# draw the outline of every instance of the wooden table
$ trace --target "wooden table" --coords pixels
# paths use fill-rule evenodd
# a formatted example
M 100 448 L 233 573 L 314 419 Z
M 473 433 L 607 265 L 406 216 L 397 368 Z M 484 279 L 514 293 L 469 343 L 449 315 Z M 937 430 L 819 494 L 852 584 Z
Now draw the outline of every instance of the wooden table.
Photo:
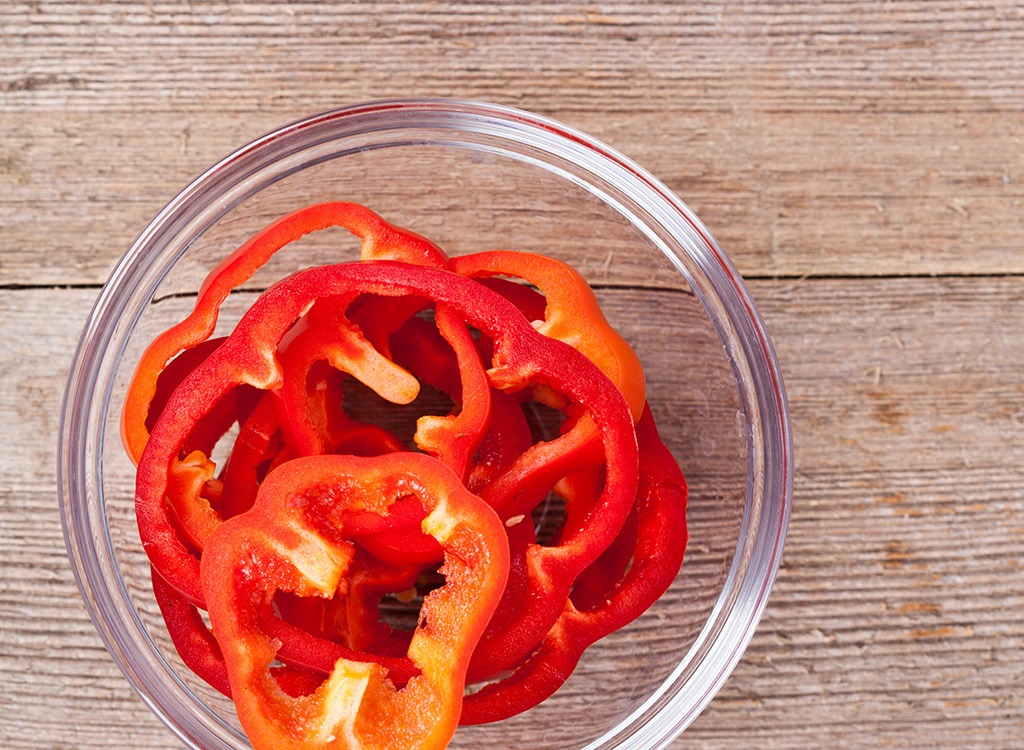
M 61 393 L 78 331 L 111 266 L 147 221 L 190 177 L 243 142 L 304 114 L 366 99 L 412 95 L 459 96 L 521 106 L 580 127 L 643 163 L 681 195 L 711 227 L 745 276 L 777 346 L 791 401 L 796 446 L 796 485 L 789 543 L 775 592 L 757 635 L 725 689 L 674 747 L 1024 747 L 1024 192 L 1024 8 L 1012 0 L 934 0 L 652 3 L 269 3 L 9 2 L 0 7 L 0 418 L 6 435 L 0 461 L 0 747 L 18 749 L 173 748 L 178 743 L 133 694 L 100 644 L 80 602 L 65 556 L 57 511 L 54 461 Z

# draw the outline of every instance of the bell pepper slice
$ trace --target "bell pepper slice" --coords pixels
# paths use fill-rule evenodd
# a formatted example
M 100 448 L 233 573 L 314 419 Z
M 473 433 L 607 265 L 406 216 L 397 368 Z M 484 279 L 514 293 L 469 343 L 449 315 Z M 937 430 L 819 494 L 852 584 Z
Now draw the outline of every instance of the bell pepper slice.
M 313 633 L 266 610 L 260 613 L 259 627 L 266 636 L 273 639 L 278 648 L 276 658 L 284 664 L 322 675 L 329 674 L 339 659 L 362 663 L 377 664 L 385 670 L 394 684 L 401 686 L 418 673 L 415 665 L 402 655 L 391 651 L 384 653 L 378 650 L 355 649 Z
M 146 429 L 150 430 L 156 419 L 163 410 L 171 393 L 192 370 L 223 343 L 225 337 L 219 337 L 206 341 L 174 358 L 160 373 L 157 379 L 156 389 L 146 417 Z M 184 452 L 189 453 L 197 450 L 209 456 L 219 439 L 225 434 L 237 417 L 237 402 L 229 397 L 220 400 L 216 406 L 197 428 L 194 432 Z
M 255 500 L 259 484 L 267 472 L 262 468 L 283 449 L 280 436 L 281 432 L 276 413 L 273 393 L 263 392 L 257 405 L 242 423 L 223 471 L 223 491 L 220 516 L 226 519 L 248 510 Z
M 449 465 L 466 467 L 461 471 L 470 490 L 477 491 L 509 467 L 515 459 L 533 444 L 529 427 L 517 400 L 505 392 L 494 388 L 481 376 L 482 370 L 469 347 L 471 343 L 458 331 L 459 348 L 453 348 L 436 325 L 420 318 L 411 318 L 391 336 L 390 345 L 393 359 L 415 374 L 421 381 L 440 390 L 465 409 L 471 410 L 477 416 L 449 419 L 454 440 L 459 440 L 462 432 L 484 433 L 470 441 L 468 436 L 461 437 L 463 459 L 449 458 Z M 459 368 L 467 368 L 462 359 L 470 361 L 469 373 L 463 373 Z M 447 325 L 444 313 L 438 319 L 440 325 Z M 483 404 L 490 406 L 485 419 Z
M 164 580 L 155 570 L 150 570 L 154 596 L 163 617 L 172 641 L 184 664 L 198 676 L 221 693 L 229 697 L 231 693 L 224 659 L 214 636 L 203 621 L 198 609 Z
M 392 656 L 405 656 L 411 632 L 396 631 L 381 619 L 380 603 L 384 596 L 414 590 L 424 568 L 415 564 L 398 565 L 388 564 L 365 552 L 357 546 L 353 565 L 348 580 L 348 590 L 344 599 L 344 606 L 337 625 L 350 648 Z M 342 521 L 348 529 L 348 515 Z M 418 502 L 415 497 L 408 497 L 411 501 Z
M 231 694 L 226 665 L 218 643 L 200 615 L 199 610 L 165 582 L 159 575 L 153 572 L 152 579 L 154 596 L 163 617 L 173 644 L 186 667 L 212 687 L 230 698 Z M 288 695 L 298 696 L 312 693 L 323 681 L 323 674 L 288 666 L 275 666 L 271 671 L 274 680 Z
M 279 352 L 282 375 L 280 392 L 281 420 L 289 446 L 299 455 L 318 455 L 331 451 L 326 410 L 322 404 L 323 392 L 314 403 L 320 403 L 320 419 L 311 419 L 308 380 L 315 363 L 323 361 L 338 371 L 350 375 L 374 390 L 383 398 L 396 404 L 408 404 L 418 396 L 419 383 L 413 375 L 385 356 L 365 338 L 360 330 L 349 322 L 345 314 L 350 299 L 321 299 L 316 302 L 299 323 L 301 330 L 290 334 L 290 339 Z M 351 423 L 342 410 L 336 410 L 332 417 Z
M 441 710 L 411 731 L 402 719 L 399 747 L 441 747 L 454 730 L 449 693 L 438 702 L 437 664 L 424 671 L 413 653 L 424 623 L 412 633 L 393 630 L 380 619 L 381 596 L 412 584 L 422 565 L 447 555 L 444 546 L 424 532 L 452 531 L 434 518 L 449 502 L 407 492 L 408 482 L 372 498 L 360 483 L 373 480 L 368 455 L 393 472 L 432 458 L 455 473 L 443 479 L 492 511 L 490 534 L 504 541 L 507 572 L 486 627 L 476 621 L 457 681 L 495 680 L 466 699 L 462 724 L 491 722 L 530 708 L 563 684 L 590 643 L 634 619 L 668 588 L 681 563 L 685 541 L 686 486 L 675 460 L 661 442 L 646 402 L 643 372 L 633 351 L 608 324 L 583 276 L 556 260 L 528 253 L 494 251 L 449 259 L 435 244 L 391 225 L 360 205 L 336 203 L 308 207 L 280 220 L 254 237 L 208 276 L 190 316 L 156 340 L 144 356 L 129 390 L 121 433 L 131 459 L 139 464 L 136 504 L 141 536 L 154 569 L 154 589 L 176 646 L 204 679 L 225 686 L 227 666 L 197 608 L 209 601 L 259 646 L 256 667 L 249 653 L 235 662 L 246 673 L 247 709 L 253 717 L 258 747 L 397 747 L 380 729 L 402 709 L 411 683 Z M 264 294 L 229 339 L 208 341 L 222 300 L 278 250 L 307 232 L 340 224 L 361 238 L 363 262 L 301 272 Z M 410 454 L 390 431 L 347 417 L 341 380 L 351 375 L 397 404 L 412 401 L 421 381 L 443 390 L 456 405 L 450 414 L 420 417 L 414 440 L 428 455 Z M 212 595 L 204 590 L 211 559 L 206 548 L 236 527 L 267 545 L 243 549 L 249 562 L 261 555 L 275 562 L 255 575 L 244 560 Z M 542 547 L 534 537 L 529 511 L 552 490 L 565 499 L 567 511 L 560 531 Z M 531 398 L 565 413 L 560 433 L 552 440 L 532 437 L 521 407 Z M 210 455 L 233 420 L 240 435 L 219 477 Z M 659 547 L 681 538 L 678 551 L 658 556 Z M 436 325 L 414 316 L 433 306 Z M 534 332 L 571 348 L 538 344 Z
M 193 309 L 186 318 L 161 334 L 148 346 L 142 356 L 127 390 L 121 425 L 122 442 L 132 462 L 138 464 L 149 437 L 148 417 L 160 374 L 179 354 L 204 342 L 213 334 L 221 305 L 229 293 L 245 282 L 279 250 L 306 234 L 331 227 L 343 227 L 361 240 L 360 257 L 364 260 L 398 260 L 435 266 L 445 266 L 447 255 L 430 240 L 390 224 L 368 208 L 354 203 L 332 202 L 308 206 L 276 220 L 242 245 L 205 278 Z
M 275 348 L 296 319 L 320 297 L 372 294 L 383 296 L 422 296 L 452 307 L 470 324 L 494 340 L 494 353 L 488 375 L 491 386 L 514 390 L 536 383 L 564 392 L 591 419 L 598 430 L 598 449 L 608 467 L 605 486 L 584 526 L 563 540 L 558 548 L 531 548 L 531 606 L 523 610 L 506 637 L 528 647 L 538 641 L 559 615 L 576 576 L 609 546 L 626 519 L 636 491 L 637 469 L 636 439 L 631 416 L 621 393 L 593 363 L 566 344 L 538 334 L 510 302 L 473 281 L 446 271 L 382 261 L 331 266 L 305 270 L 275 285 L 260 297 L 224 344 L 189 375 L 173 393 L 150 438 L 137 473 L 136 512 L 141 537 L 152 564 L 175 587 L 195 603 L 203 602 L 197 582 L 198 561 L 178 538 L 165 504 L 168 472 L 183 443 L 211 401 L 241 383 L 268 390 L 278 387 L 282 379 Z M 516 514 L 503 511 L 517 506 L 517 498 L 538 491 L 531 483 L 537 474 L 550 474 L 551 483 L 571 472 L 563 469 L 574 462 L 589 465 L 593 456 L 584 461 L 566 456 L 594 441 L 574 430 L 542 445 L 534 445 L 487 488 L 488 499 L 506 520 Z
M 503 526 L 491 508 L 469 492 L 442 462 L 422 454 L 389 454 L 381 457 L 319 456 L 299 458 L 281 465 L 265 479 L 252 510 L 225 522 L 210 539 L 203 556 L 201 573 L 213 630 L 223 653 L 239 719 L 255 750 L 308 750 L 315 748 L 439 749 L 446 747 L 458 724 L 467 665 L 472 651 L 505 585 L 509 563 Z M 399 691 L 379 665 L 339 659 L 325 682 L 308 696 L 291 697 L 274 681 L 270 670 L 277 654 L 277 641 L 260 629 L 260 612 L 269 608 L 276 590 L 329 598 L 342 584 L 353 550 L 344 537 L 343 508 L 359 506 L 385 511 L 388 505 L 412 492 L 429 512 L 422 527 L 444 547 L 444 585 L 425 597 L 418 626 L 409 644 L 409 657 L 420 671 Z
M 418 418 L 414 439 L 419 449 L 442 460 L 465 482 L 473 469 L 476 453 L 487 432 L 491 418 L 492 391 L 473 338 L 461 319 L 451 308 L 441 305 L 435 312 L 436 325 L 420 318 L 410 318 L 392 337 L 394 359 L 424 382 L 441 390 L 457 404 L 457 411 L 444 416 L 428 414 Z M 377 556 L 387 561 L 425 564 L 440 561 L 440 547 L 418 529 L 422 518 L 413 516 L 402 522 L 402 530 L 395 524 L 388 524 L 386 532 L 361 535 L 360 542 Z
M 518 457 L 533 445 L 533 439 L 528 423 L 517 399 L 506 392 L 491 388 L 491 427 L 484 436 L 479 446 L 467 480 L 467 487 L 478 494 L 487 486 L 508 470 Z
M 522 279 L 537 287 L 547 300 L 543 318 L 534 319 L 538 331 L 545 335 L 568 343 L 586 356 L 611 378 L 624 395 L 635 420 L 640 418 L 646 399 L 646 389 L 642 365 L 632 348 L 607 321 L 588 283 L 574 268 L 553 258 L 533 253 L 502 250 L 495 250 L 450 258 L 447 266 L 456 273 L 472 278 L 486 278 L 500 275 Z
M 584 651 L 598 640 L 633 621 L 661 596 L 674 580 L 681 566 L 687 540 L 686 512 L 687 490 L 685 480 L 674 457 L 661 440 L 649 407 L 645 407 L 636 428 L 640 449 L 640 481 L 636 504 L 637 528 L 629 567 L 620 578 L 605 579 L 603 596 L 596 596 L 590 582 L 581 601 L 571 597 L 557 621 L 529 657 L 516 666 L 511 675 L 485 686 L 465 699 L 461 723 L 465 725 L 488 723 L 513 716 L 536 705 L 554 693 L 575 669 Z
M 441 459 L 464 481 L 471 467 L 472 460 L 489 423 L 491 408 L 491 388 L 471 334 L 454 309 L 445 305 L 439 305 L 435 313 L 437 329 L 451 347 L 457 360 L 459 378 L 458 413 L 443 416 L 425 415 L 418 420 L 415 441 L 422 450 Z
M 345 324 L 343 313 L 332 305 L 315 304 L 308 313 L 310 327 L 293 337 L 285 350 L 278 353 L 282 371 L 282 384 L 273 403 L 285 407 L 278 410 L 287 445 L 295 455 L 316 455 L 329 451 L 328 437 L 313 429 L 309 429 L 310 422 L 307 418 L 307 381 L 309 372 L 314 362 L 325 359 L 337 370 L 353 375 L 388 400 L 403 403 L 411 401 L 419 391 L 419 383 L 412 375 L 376 351 L 353 326 Z M 196 450 L 184 460 L 172 463 L 168 488 L 169 505 L 175 515 L 178 527 L 186 538 L 200 551 L 205 547 L 205 541 L 221 522 L 221 517 L 202 496 L 202 490 L 213 476 L 215 465 L 204 455 Z M 351 437 L 353 421 L 345 418 L 343 437 L 335 438 L 340 442 Z M 329 342 L 318 340 L 317 335 L 323 328 L 329 328 L 333 334 Z M 294 414 L 301 409 L 302 415 Z

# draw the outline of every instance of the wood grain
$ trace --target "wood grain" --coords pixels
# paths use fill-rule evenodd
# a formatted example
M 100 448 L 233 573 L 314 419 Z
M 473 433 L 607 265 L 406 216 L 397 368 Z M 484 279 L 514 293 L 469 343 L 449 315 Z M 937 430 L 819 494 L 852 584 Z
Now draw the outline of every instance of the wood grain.
M 757 742 L 771 748 L 920 746 L 922 722 L 940 727 L 942 747 L 1012 746 L 1022 729 L 1020 653 L 1024 650 L 1022 543 L 1022 395 L 1015 355 L 1023 345 L 1024 285 L 1020 279 L 973 279 L 763 281 L 751 284 L 778 345 L 789 387 L 796 439 L 797 483 L 790 537 L 776 592 L 749 651 L 723 692 L 678 744 L 682 747 L 717 748 Z M 0 471 L 4 507 L 0 566 L 5 570 L 0 655 L 6 687 L 0 733 L 11 750 L 73 742 L 76 747 L 175 747 L 175 741 L 133 697 L 93 634 L 66 566 L 52 493 L 52 445 L 13 440 Z M 31 421 L 52 435 L 72 332 L 54 337 L 45 309 L 68 321 L 84 318 L 94 293 L 25 290 L 0 293 L 0 344 L 8 387 L 0 404 L 0 421 L 24 425 L 30 416 L 23 394 L 31 394 Z M 633 298 L 625 291 L 606 300 L 611 309 L 636 309 Z M 850 357 L 850 341 L 858 342 L 857 356 Z
M 381 97 L 456 96 L 520 106 L 582 128 L 645 165 L 696 210 L 746 276 L 776 345 L 790 394 L 797 465 L 792 525 L 779 581 L 756 637 L 721 694 L 673 748 L 1018 748 L 1024 735 L 1024 468 L 1024 328 L 1024 7 L 1013 0 L 718 2 L 288 2 L 11 1 L 0 4 L 0 422 L 7 431 L 0 471 L 0 746 L 14 750 L 170 749 L 182 745 L 132 692 L 103 648 L 82 605 L 64 553 L 56 501 L 55 459 L 61 392 L 78 332 L 109 269 L 151 217 L 193 177 L 230 151 L 273 127 L 320 110 Z M 623 273 L 623 286 L 600 290 L 659 362 L 678 354 L 643 338 L 643 321 L 630 316 L 635 279 Z M 698 573 L 715 567 L 712 551 L 697 546 L 688 564 Z M 683 446 L 700 439 L 694 426 L 672 421 L 671 436 Z M 674 292 L 663 288 L 663 315 L 673 314 Z M 686 379 L 658 386 L 670 400 Z M 496 226 L 512 226 L 515 215 L 495 212 Z
M 1020 273 L 1024 268 L 1018 242 L 1024 230 L 1024 85 L 1024 23 L 1018 3 L 806 2 L 785 4 L 707 3 L 681 8 L 673 3 L 612 4 L 602 11 L 575 4 L 472 4 L 438 8 L 431 4 L 205 4 L 201 13 L 184 6 L 129 3 L 9 3 L 0 8 L 0 27 L 8 41 L 0 52 L 0 109 L 5 129 L 0 151 L 0 222 L 6 246 L 0 265 L 3 284 L 100 284 L 124 249 L 157 211 L 194 176 L 226 154 L 273 127 L 326 108 L 382 97 L 460 96 L 516 105 L 561 118 L 608 142 L 646 166 L 693 206 L 748 276 Z M 41 267 L 36 261 L 41 236 L 63 260 Z

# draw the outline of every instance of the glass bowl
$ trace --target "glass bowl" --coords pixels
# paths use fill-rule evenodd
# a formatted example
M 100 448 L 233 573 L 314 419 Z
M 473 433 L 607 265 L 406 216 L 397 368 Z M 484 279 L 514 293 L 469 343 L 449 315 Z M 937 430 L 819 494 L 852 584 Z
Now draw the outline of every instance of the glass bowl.
M 792 455 L 785 392 L 770 341 L 738 274 L 706 228 L 680 200 L 641 167 L 586 135 L 549 119 L 504 107 L 463 101 L 413 100 L 368 103 L 319 114 L 283 127 L 238 150 L 195 180 L 154 219 L 119 262 L 90 313 L 73 362 L 63 405 L 59 467 L 62 518 L 68 552 L 85 604 L 108 650 L 136 691 L 185 744 L 206 750 L 248 747 L 230 703 L 182 666 L 159 616 L 134 519 L 134 472 L 120 445 L 118 421 L 126 386 L 143 348 L 156 334 L 186 315 L 205 274 L 250 235 L 287 211 L 322 201 L 355 201 L 439 243 L 451 256 L 491 248 L 541 251 L 571 263 L 590 281 L 610 321 L 634 347 L 646 369 L 649 401 L 664 438 L 689 480 L 689 544 L 682 570 L 666 595 L 636 622 L 591 647 L 566 685 L 543 705 L 508 721 L 458 730 L 451 747 L 663 748 L 708 705 L 738 661 L 762 613 L 780 561 L 791 499 Z M 225 303 L 222 325 L 231 326 L 260 290 L 298 268 L 356 257 L 357 243 L 320 231 L 283 251 Z

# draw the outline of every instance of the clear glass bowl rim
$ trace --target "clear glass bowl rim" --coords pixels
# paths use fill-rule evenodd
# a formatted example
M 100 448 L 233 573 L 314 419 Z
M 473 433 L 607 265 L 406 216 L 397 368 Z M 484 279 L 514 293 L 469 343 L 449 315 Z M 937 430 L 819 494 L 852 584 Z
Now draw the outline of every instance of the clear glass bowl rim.
M 453 99 L 403 99 L 367 102 L 324 112 L 281 126 L 237 150 L 192 181 L 150 222 L 116 265 L 90 313 L 72 361 L 62 408 L 57 468 L 61 518 L 68 555 L 82 598 L 102 641 L 129 682 L 153 711 L 187 744 L 208 750 L 233 747 L 194 721 L 141 662 L 126 622 L 111 618 L 117 597 L 128 597 L 122 585 L 111 588 L 102 559 L 97 560 L 95 542 L 105 531 L 94 527 L 89 514 L 104 507 L 102 482 L 89 486 L 87 467 L 102 456 L 102 429 L 96 446 L 87 436 L 107 419 L 110 383 L 99 415 L 92 407 L 115 322 L 123 318 L 127 297 L 158 261 L 169 267 L 175 258 L 160 257 L 165 241 L 226 191 L 275 162 L 323 142 L 417 127 L 450 132 L 457 145 L 459 133 L 483 133 L 509 146 L 509 155 L 521 155 L 525 148 L 578 167 L 585 176 L 614 186 L 650 222 L 679 240 L 688 257 L 662 245 L 662 251 L 690 283 L 715 324 L 733 362 L 747 424 L 748 487 L 745 511 L 736 554 L 722 593 L 699 638 L 679 667 L 643 705 L 587 748 L 664 749 L 700 714 L 728 678 L 749 642 L 762 615 L 779 567 L 790 515 L 793 467 L 792 440 L 786 394 L 774 349 L 759 314 L 738 272 L 706 227 L 674 193 L 644 168 L 600 141 L 552 119 L 507 106 Z M 685 663 L 697 663 L 689 681 L 681 685 L 678 680 Z

